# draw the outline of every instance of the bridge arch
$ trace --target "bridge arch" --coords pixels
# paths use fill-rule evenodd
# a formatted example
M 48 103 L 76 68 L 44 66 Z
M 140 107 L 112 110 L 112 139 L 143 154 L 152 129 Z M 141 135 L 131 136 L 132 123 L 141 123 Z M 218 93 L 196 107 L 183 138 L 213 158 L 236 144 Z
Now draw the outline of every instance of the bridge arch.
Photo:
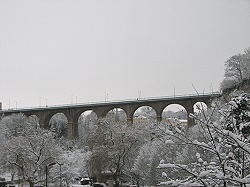
M 176 112 L 186 111 L 187 114 L 187 111 L 185 107 L 180 104 L 169 104 L 165 106 L 162 111 L 162 117 L 166 117 L 163 115 L 167 114 L 165 113 L 169 111 Z
M 145 105 L 137 107 L 136 107 L 133 112 L 133 123 L 141 122 L 144 123 L 144 122 L 151 123 L 156 123 L 157 119 L 157 114 L 155 108 L 154 108 L 151 106 L 143 106 Z
M 106 118 L 107 115 L 109 111 L 110 111 L 117 108 L 120 110 L 120 109 L 124 111 L 128 117 L 128 114 L 126 108 L 123 106 L 118 106 L 120 105 L 114 106 L 116 105 L 113 105 L 104 107 L 93 108 L 93 111 L 97 114 L 98 118 L 98 119 L 105 118 Z
M 89 131 L 90 130 L 96 127 L 95 125 L 97 124 L 98 118 L 96 114 L 93 110 L 87 110 L 83 112 L 82 112 L 79 117 L 77 122 L 76 129 L 77 127 L 78 137 L 84 142 L 86 142 L 88 138 L 89 134 L 88 135 Z
M 186 110 L 185 107 L 180 104 L 173 103 L 171 104 L 166 105 L 163 109 L 163 113 L 165 111 L 172 111 L 176 112 L 184 110 Z
M 127 114 L 124 109 L 117 107 L 115 107 L 113 108 L 106 113 L 106 119 L 116 122 L 126 122 L 127 120 Z
M 47 114 L 44 119 L 43 124 L 44 122 L 44 127 L 45 129 L 49 129 L 50 127 L 50 121 L 53 116 L 59 113 L 65 114 L 64 115 L 66 118 L 68 122 L 69 120 L 69 118 L 66 112 L 64 111 L 59 110 L 57 111 L 52 111 L 48 113 Z
M 187 119 L 188 117 L 186 109 L 181 105 L 179 104 L 170 104 L 165 107 L 162 113 L 162 123 L 167 126 L 176 125 L 176 123 L 180 124 L 184 127 L 188 126 L 187 125 Z
M 65 114 L 63 113 L 57 113 L 53 115 L 50 119 L 49 124 L 49 128 L 54 130 L 52 131 L 54 131 L 57 138 L 61 138 L 63 135 L 63 137 L 67 137 L 68 133 L 68 120 Z
M 82 112 L 81 112 L 78 118 L 77 119 L 78 126 L 80 124 L 86 124 L 83 122 L 87 122 L 87 123 L 91 121 L 93 124 L 93 125 L 96 124 L 97 120 L 98 122 L 98 117 L 96 113 L 92 110 L 86 110 Z
M 207 107 L 208 108 L 206 103 L 202 102 L 196 102 L 193 107 L 194 109 L 194 114 L 197 115 L 206 115 L 207 111 Z
M 86 112 L 90 111 L 94 112 L 92 108 L 86 108 L 82 109 L 79 109 L 74 112 L 73 119 L 72 118 L 73 122 L 74 122 L 78 123 L 80 116 L 84 114 Z

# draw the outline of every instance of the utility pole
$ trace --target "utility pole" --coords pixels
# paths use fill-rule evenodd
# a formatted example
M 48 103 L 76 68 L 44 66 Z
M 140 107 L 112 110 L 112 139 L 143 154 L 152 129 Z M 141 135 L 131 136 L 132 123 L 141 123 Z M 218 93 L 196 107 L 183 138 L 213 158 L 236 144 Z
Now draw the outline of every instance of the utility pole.
M 62 163 L 58 163 L 58 164 L 60 167 L 60 187 L 62 187 L 62 177 L 61 166 L 64 164 Z

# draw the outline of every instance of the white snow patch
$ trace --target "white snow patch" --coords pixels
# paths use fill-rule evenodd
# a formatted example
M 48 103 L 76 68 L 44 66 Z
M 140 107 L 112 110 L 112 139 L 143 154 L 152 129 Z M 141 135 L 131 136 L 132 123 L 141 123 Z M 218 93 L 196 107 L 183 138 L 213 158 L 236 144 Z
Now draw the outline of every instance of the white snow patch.
M 167 140 L 166 139 L 165 144 L 173 144 L 175 143 L 171 140 Z

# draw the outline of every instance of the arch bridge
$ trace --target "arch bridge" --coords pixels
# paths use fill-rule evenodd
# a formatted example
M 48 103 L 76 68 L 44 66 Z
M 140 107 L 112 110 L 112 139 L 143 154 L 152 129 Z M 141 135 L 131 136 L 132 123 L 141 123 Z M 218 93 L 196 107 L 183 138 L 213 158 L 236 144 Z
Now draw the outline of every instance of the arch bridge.
M 174 104 L 178 104 L 184 107 L 187 112 L 187 115 L 194 112 L 194 107 L 195 103 L 200 102 L 204 102 L 209 108 L 211 101 L 215 98 L 220 97 L 220 93 L 214 93 L 210 94 L 205 94 L 189 95 L 169 97 L 153 98 L 134 100 L 115 101 L 109 102 L 90 103 L 70 105 L 54 106 L 43 107 L 33 108 L 28 108 L 5 110 L 0 110 L 0 116 L 6 116 L 17 113 L 22 113 L 28 117 L 35 114 L 39 119 L 40 126 L 44 128 L 49 128 L 49 122 L 53 115 L 59 113 L 63 113 L 66 117 L 68 121 L 68 138 L 73 139 L 78 138 L 78 119 L 83 112 L 91 110 L 95 112 L 98 118 L 98 119 L 105 118 L 107 113 L 111 110 L 117 108 L 123 109 L 127 116 L 128 123 L 133 123 L 133 115 L 137 109 L 143 106 L 150 106 L 155 110 L 158 122 L 162 121 L 162 114 L 164 109 L 169 105 Z M 194 125 L 194 120 L 187 117 L 188 121 L 188 126 Z

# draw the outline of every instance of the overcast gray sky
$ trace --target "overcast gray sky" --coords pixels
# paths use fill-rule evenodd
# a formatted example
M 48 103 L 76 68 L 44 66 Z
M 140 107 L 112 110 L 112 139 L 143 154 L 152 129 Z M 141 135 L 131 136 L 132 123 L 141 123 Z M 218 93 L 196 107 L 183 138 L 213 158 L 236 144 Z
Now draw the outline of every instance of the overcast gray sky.
M 141 97 L 156 97 L 173 95 L 175 90 L 176 95 L 195 93 L 192 83 L 199 92 L 218 91 L 224 74 L 224 62 L 231 56 L 242 52 L 250 46 L 250 0 L 245 0 L 0 0 L 0 55 L 1 79 L 0 100 L 3 104 L 3 108 L 16 107 L 29 107 L 45 105 L 46 101 L 48 105 L 55 105 L 75 103 L 77 98 L 78 103 L 101 101 L 105 101 L 105 93 L 109 100 L 136 99 L 141 92 Z

